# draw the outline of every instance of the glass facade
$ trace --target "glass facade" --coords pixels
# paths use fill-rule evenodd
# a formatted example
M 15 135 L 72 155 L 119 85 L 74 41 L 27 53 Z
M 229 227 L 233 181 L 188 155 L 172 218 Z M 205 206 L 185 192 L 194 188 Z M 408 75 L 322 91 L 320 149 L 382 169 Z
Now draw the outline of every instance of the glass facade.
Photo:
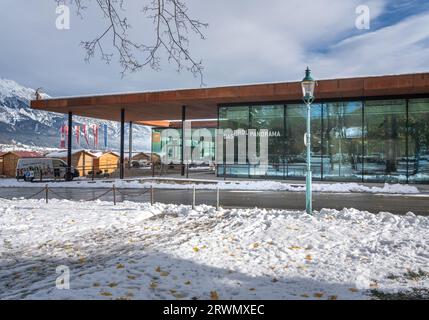
M 363 149 L 362 144 L 366 131 L 362 125 L 363 117 L 363 104 L 360 102 L 336 102 L 334 103 L 328 103 L 323 105 L 324 110 L 323 143 L 322 151 L 324 158 L 325 169 L 322 177 L 326 180 L 357 181 L 362 181 L 362 167 L 358 164 L 362 161 Z
M 152 153 L 158 154 L 163 159 L 165 159 L 167 164 L 181 164 L 182 142 L 182 129 L 162 128 L 154 128 L 152 131 Z M 186 146 L 190 147 L 190 158 L 189 162 L 193 164 L 206 165 L 213 163 L 215 156 L 215 128 L 196 128 L 191 130 L 191 138 L 185 141 Z
M 311 154 L 313 179 L 340 181 L 362 181 L 400 183 L 429 182 L 429 98 L 427 99 L 397 99 L 365 101 L 348 101 L 313 104 L 311 114 Z M 234 177 L 291 179 L 304 179 L 306 170 L 305 164 L 306 148 L 304 142 L 306 127 L 306 109 L 304 105 L 296 104 L 228 106 L 219 107 L 219 129 L 234 133 L 223 138 L 224 161 L 217 161 L 219 175 Z M 264 129 L 268 130 L 268 166 L 261 166 L 250 163 L 249 158 L 243 158 L 238 152 L 240 148 L 248 148 L 250 131 L 260 132 Z M 225 146 L 227 138 L 234 141 L 234 147 L 229 149 Z M 261 137 L 257 136 L 257 153 Z M 227 158 L 233 161 L 226 162 Z
M 312 171 L 314 180 L 379 182 L 400 183 L 429 183 L 429 97 L 419 99 L 394 99 L 363 101 L 349 101 L 318 103 L 312 104 L 311 115 L 311 151 Z M 219 106 L 219 128 L 200 128 L 192 129 L 191 138 L 184 142 L 191 149 L 191 163 L 198 164 L 217 163 L 217 175 L 228 177 L 290 179 L 304 179 L 306 172 L 306 147 L 304 141 L 306 129 L 306 107 L 300 104 L 282 104 Z M 180 164 L 181 154 L 181 129 L 156 128 L 152 130 L 152 152 L 172 160 L 168 163 Z M 216 144 L 217 134 L 221 137 L 221 143 Z M 266 142 L 266 150 L 262 146 L 262 142 Z M 268 165 L 260 165 L 264 159 Z M 222 158 L 215 159 L 220 153 Z
M 307 113 L 305 105 L 285 105 L 285 112 L 285 177 L 290 178 L 298 178 L 305 177 L 306 173 L 306 147 L 304 143 L 304 137 L 306 130 L 306 119 Z M 311 129 L 312 133 L 311 138 L 311 158 L 313 165 L 313 178 L 317 179 L 322 177 L 323 168 L 322 139 L 321 141 L 323 110 L 322 105 L 318 104 L 314 104 L 311 109 Z
M 429 99 L 416 99 L 412 100 L 409 100 L 408 107 L 408 133 L 407 137 L 408 144 L 407 170 L 409 182 L 429 182 Z
M 366 136 L 364 140 L 364 147 L 365 153 L 362 159 L 358 164 L 363 173 L 364 181 L 375 181 L 398 182 L 406 181 L 407 177 L 406 172 L 407 155 L 406 150 L 407 117 L 406 106 L 406 100 L 386 100 L 382 101 L 370 101 L 365 103 L 364 118 L 364 127 L 366 131 Z

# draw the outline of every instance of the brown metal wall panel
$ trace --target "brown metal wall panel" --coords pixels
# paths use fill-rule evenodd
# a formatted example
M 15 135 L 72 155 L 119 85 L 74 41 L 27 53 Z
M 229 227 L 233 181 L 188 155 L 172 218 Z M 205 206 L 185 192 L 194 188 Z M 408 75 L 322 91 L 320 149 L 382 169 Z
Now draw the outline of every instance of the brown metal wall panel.
M 36 109 L 66 113 L 70 110 L 76 115 L 85 116 L 118 121 L 120 117 L 120 108 L 126 108 L 126 121 L 144 121 L 177 120 L 181 119 L 181 107 L 185 104 L 188 108 L 187 119 L 209 119 L 217 117 L 217 104 L 263 102 L 277 102 L 298 101 L 302 99 L 301 87 L 299 82 L 290 82 L 288 83 L 280 83 L 223 87 L 195 89 L 171 90 L 155 92 L 130 93 L 99 96 L 65 98 L 31 101 L 31 106 Z M 345 79 L 319 80 L 316 89 L 316 99 L 340 99 L 406 95 L 419 94 L 429 94 L 429 73 L 418 74 L 353 78 Z

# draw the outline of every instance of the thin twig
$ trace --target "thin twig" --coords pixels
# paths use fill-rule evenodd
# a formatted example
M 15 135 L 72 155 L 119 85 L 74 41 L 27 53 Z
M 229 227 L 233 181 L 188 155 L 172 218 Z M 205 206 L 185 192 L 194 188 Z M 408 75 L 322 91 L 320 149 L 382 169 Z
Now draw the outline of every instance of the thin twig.
M 85 61 L 89 62 L 95 55 L 100 55 L 100 58 L 109 65 L 116 51 L 122 69 L 121 73 L 123 77 L 128 73 L 132 73 L 140 70 L 147 66 L 158 72 L 161 68 L 161 55 L 165 53 L 169 62 L 175 64 L 178 71 L 185 69 L 200 79 L 200 85 L 204 86 L 203 75 L 203 65 L 201 60 L 197 61 L 191 54 L 189 50 L 189 29 L 201 39 L 205 39 L 203 31 L 209 25 L 193 18 L 188 13 L 188 9 L 184 1 L 178 0 L 146 0 L 147 4 L 143 6 L 142 13 L 152 20 L 154 27 L 155 39 L 153 43 L 145 44 L 137 40 L 130 38 L 128 32 L 131 27 L 126 16 L 123 0 L 94 0 L 107 22 L 104 31 L 91 40 L 82 41 L 81 45 L 86 52 Z M 73 4 L 76 8 L 76 15 L 83 17 L 83 12 L 91 5 L 91 0 L 54 0 L 59 4 Z M 113 52 L 105 50 L 107 40 L 110 39 Z

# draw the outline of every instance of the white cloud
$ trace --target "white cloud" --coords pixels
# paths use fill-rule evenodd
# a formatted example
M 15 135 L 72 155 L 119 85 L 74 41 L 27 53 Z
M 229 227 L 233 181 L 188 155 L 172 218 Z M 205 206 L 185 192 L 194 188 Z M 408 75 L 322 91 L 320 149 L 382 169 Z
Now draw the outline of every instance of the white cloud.
M 207 40 L 192 39 L 191 50 L 196 58 L 202 58 L 205 66 L 205 83 L 210 86 L 244 83 L 297 80 L 301 78 L 304 69 L 308 63 L 318 78 L 425 71 L 429 68 L 428 53 L 428 12 L 389 27 L 367 31 L 355 29 L 356 7 L 361 4 L 369 4 L 372 20 L 376 19 L 386 12 L 386 5 L 390 0 L 316 0 L 303 2 L 298 0 L 272 0 L 268 1 L 252 0 L 219 0 L 213 1 L 187 0 L 191 14 L 208 23 Z M 34 3 L 23 0 L 3 0 L 1 6 L 8 10 L 0 10 L 0 28 L 5 31 L 0 32 L 0 76 L 13 79 L 26 85 L 37 87 L 42 86 L 52 95 L 87 94 L 95 93 L 190 87 L 198 87 L 200 82 L 187 72 L 177 73 L 175 67 L 164 61 L 161 73 L 147 70 L 121 78 L 120 68 L 115 62 L 108 67 L 96 58 L 89 64 L 83 62 L 84 54 L 78 42 L 91 38 L 102 30 L 100 16 L 90 10 L 82 20 L 72 15 L 70 31 L 59 31 L 55 29 L 55 0 Z M 138 10 L 142 2 L 135 0 L 126 1 L 133 27 L 133 35 L 148 36 L 148 26 Z
M 429 68 L 429 30 L 427 27 L 429 24 L 429 13 L 411 17 L 395 25 L 386 27 L 373 32 L 347 39 L 334 46 L 330 47 L 327 54 L 315 56 L 311 61 L 314 66 L 318 69 L 319 76 L 327 77 L 386 74 L 395 74 L 413 72 L 427 72 Z

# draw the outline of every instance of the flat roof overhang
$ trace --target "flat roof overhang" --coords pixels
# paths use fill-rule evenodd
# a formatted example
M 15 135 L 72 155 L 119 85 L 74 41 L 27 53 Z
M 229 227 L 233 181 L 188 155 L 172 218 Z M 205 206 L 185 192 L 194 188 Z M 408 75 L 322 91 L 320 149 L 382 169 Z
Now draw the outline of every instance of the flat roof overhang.
M 121 109 L 125 109 L 125 121 L 154 126 L 158 127 L 169 126 L 169 120 L 182 120 L 182 106 L 186 106 L 186 120 L 207 119 L 217 119 L 218 105 L 227 104 L 274 102 L 297 102 L 302 100 L 301 82 L 286 82 L 284 83 L 274 83 L 191 89 L 172 90 L 149 92 L 101 95 L 31 100 L 31 107 L 35 109 L 63 113 L 71 112 L 75 115 L 115 121 L 120 121 Z M 315 91 L 316 101 L 347 99 L 358 99 L 376 97 L 392 97 L 420 95 L 429 95 L 429 73 L 381 76 L 325 80 L 319 80 Z

